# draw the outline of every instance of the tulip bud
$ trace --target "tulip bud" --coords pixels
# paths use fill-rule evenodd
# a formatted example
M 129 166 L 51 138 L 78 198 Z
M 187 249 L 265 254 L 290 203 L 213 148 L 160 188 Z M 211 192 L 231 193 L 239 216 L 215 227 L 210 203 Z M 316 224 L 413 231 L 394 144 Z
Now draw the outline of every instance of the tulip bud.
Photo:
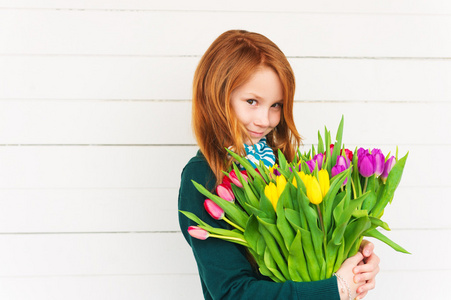
M 228 201 L 230 202 L 234 202 L 235 198 L 235 197 L 231 189 L 227 188 L 224 184 L 221 184 L 217 186 L 216 191 L 217 195 L 223 199 Z
M 206 199 L 204 202 L 204 206 L 206 210 L 210 215 L 210 216 L 216 220 L 221 220 L 224 216 L 225 214 L 223 209 L 210 199 Z
M 189 226 L 188 229 L 188 233 L 193 237 L 197 239 L 204 240 L 206 240 L 209 236 L 209 232 L 197 226 Z
M 276 185 L 272 182 L 271 182 L 265 187 L 264 192 L 264 193 L 269 200 L 270 200 L 275 210 L 276 210 L 276 208 L 278 200 L 277 189 Z
M 324 169 L 319 171 L 318 174 L 319 183 L 321 188 L 322 197 L 324 197 L 327 193 L 330 187 L 330 181 L 328 172 Z
M 320 185 L 316 177 L 310 175 L 311 179 L 307 181 L 309 181 L 309 182 L 306 187 L 307 192 L 307 196 L 312 204 L 320 204 L 322 201 L 322 194 Z
M 314 162 L 316 161 L 310 160 L 306 162 L 306 163 L 309 168 L 311 174 L 313 171 L 314 171 L 316 163 Z
M 383 154 L 380 149 L 373 149 L 372 151 L 372 155 L 374 158 L 375 165 L 374 166 L 374 173 L 376 176 L 380 176 L 383 172 L 384 170 L 384 166 L 385 158 Z
M 373 175 L 375 170 L 374 168 L 375 166 L 375 157 L 370 154 L 369 154 L 368 150 L 359 147 L 358 152 L 358 169 L 360 173 L 363 177 L 369 177 Z
M 385 162 L 384 169 L 384 170 L 380 177 L 385 184 L 388 175 L 393 167 L 396 163 L 396 160 L 394 156 L 392 156 Z
M 232 170 L 229 174 L 230 180 L 237 186 L 241 188 L 243 187 L 243 186 L 239 180 L 237 175 L 236 174 L 234 170 Z M 244 180 L 247 181 L 247 173 L 245 172 L 240 172 Z
M 324 157 L 325 156 L 321 153 L 316 154 L 313 158 L 313 161 L 317 163 L 318 165 L 318 169 L 321 170 Z

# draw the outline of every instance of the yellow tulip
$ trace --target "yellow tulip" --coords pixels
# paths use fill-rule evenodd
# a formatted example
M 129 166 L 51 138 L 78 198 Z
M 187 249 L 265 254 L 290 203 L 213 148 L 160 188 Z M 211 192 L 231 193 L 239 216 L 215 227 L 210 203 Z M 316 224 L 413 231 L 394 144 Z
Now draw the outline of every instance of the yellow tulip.
M 266 186 L 264 190 L 264 192 L 266 196 L 271 202 L 275 210 L 276 210 L 276 206 L 278 201 L 277 189 L 276 185 L 272 182 L 270 182 L 269 185 Z
M 320 204 L 322 201 L 322 194 L 320 185 L 316 177 L 311 175 L 309 175 L 308 184 L 306 185 L 307 195 L 311 203 L 316 204 Z
M 323 198 L 326 195 L 330 187 L 330 182 L 329 175 L 327 171 L 328 170 L 323 169 L 318 172 L 319 184 L 321 188 L 322 196 Z
M 276 180 L 277 192 L 279 198 L 285 188 L 287 182 L 284 176 L 282 174 L 281 176 L 277 176 Z

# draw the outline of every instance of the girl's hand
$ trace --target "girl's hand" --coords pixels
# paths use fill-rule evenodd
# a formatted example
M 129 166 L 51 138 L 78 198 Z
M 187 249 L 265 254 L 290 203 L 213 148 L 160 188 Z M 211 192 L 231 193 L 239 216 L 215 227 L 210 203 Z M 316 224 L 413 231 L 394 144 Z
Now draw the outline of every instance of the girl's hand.
M 360 251 L 357 254 L 345 260 L 337 272 L 336 271 L 337 277 L 337 283 L 339 288 L 340 298 L 342 300 L 348 300 L 349 296 L 347 287 L 349 287 L 349 291 L 353 300 L 357 294 L 356 292 L 365 282 L 354 282 L 355 275 L 352 271 L 359 266 L 359 264 L 363 263 L 364 257 Z
M 363 240 L 360 247 L 360 251 L 364 258 L 357 266 L 353 268 L 354 278 L 354 282 L 362 284 L 357 289 L 357 299 L 361 299 L 366 296 L 369 290 L 374 289 L 375 285 L 375 278 L 379 270 L 379 264 L 380 260 L 378 256 L 373 252 L 374 248 L 374 244 L 368 241 Z

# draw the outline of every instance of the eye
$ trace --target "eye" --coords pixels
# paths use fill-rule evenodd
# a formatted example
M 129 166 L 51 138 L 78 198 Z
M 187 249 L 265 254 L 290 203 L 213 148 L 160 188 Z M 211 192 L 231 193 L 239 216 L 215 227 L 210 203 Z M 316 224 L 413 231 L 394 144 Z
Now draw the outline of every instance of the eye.
M 283 105 L 282 103 L 274 103 L 271 107 L 275 108 L 280 109 L 284 106 Z
M 253 99 L 249 99 L 245 101 L 251 105 L 256 105 L 257 104 L 257 100 Z

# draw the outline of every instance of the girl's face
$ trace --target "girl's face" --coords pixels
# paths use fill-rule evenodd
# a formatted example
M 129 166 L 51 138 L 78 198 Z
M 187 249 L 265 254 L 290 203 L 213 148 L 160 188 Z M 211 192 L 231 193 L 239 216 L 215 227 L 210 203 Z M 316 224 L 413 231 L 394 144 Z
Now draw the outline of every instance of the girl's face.
M 278 76 L 273 69 L 265 66 L 258 69 L 247 82 L 232 91 L 230 100 L 232 108 L 237 118 L 246 129 L 250 139 L 243 141 L 247 144 L 256 143 L 270 132 L 279 124 L 282 110 L 283 96 L 283 91 L 281 82 Z

